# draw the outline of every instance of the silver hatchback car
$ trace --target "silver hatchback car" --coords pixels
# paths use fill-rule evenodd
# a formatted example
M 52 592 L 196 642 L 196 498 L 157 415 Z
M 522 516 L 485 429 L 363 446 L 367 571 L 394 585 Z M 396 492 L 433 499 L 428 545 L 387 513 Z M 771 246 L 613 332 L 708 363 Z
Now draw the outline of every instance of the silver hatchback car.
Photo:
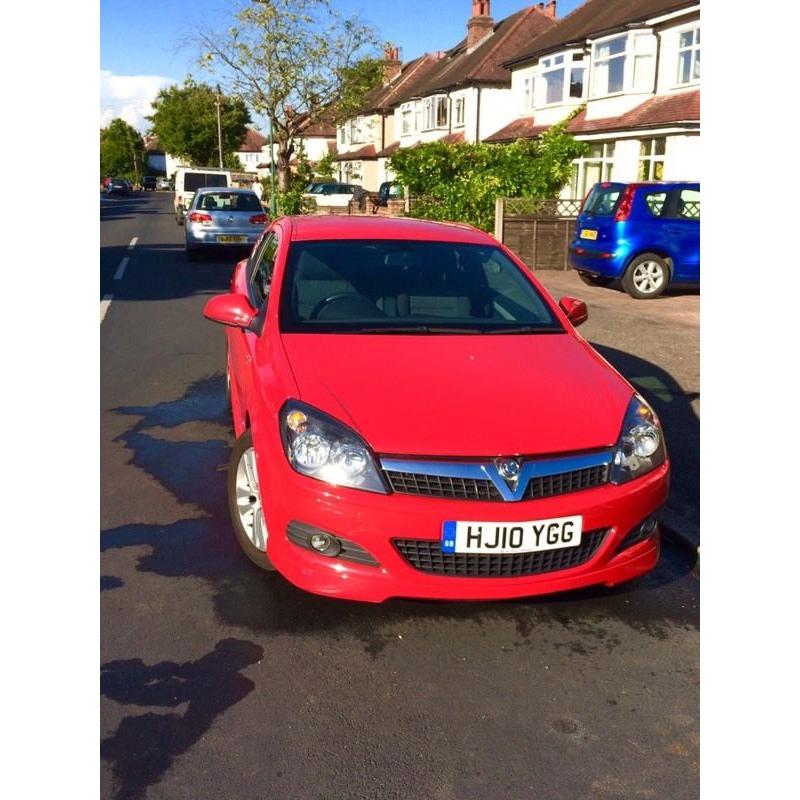
M 258 197 L 252 190 L 247 189 L 220 187 L 206 187 L 197 190 L 185 219 L 185 253 L 188 261 L 194 261 L 203 250 L 243 249 L 250 248 L 256 242 L 268 222 L 268 218 Z

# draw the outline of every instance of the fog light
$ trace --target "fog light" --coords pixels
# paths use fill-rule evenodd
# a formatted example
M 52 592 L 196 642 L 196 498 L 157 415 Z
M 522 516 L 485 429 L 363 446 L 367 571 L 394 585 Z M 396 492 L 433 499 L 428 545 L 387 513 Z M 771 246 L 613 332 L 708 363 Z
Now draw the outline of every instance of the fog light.
M 642 531 L 645 536 L 648 536 L 655 532 L 657 525 L 657 519 L 654 515 L 644 522 L 642 526 Z
M 328 556 L 336 556 L 340 551 L 341 547 L 337 538 L 325 533 L 312 534 L 309 541 L 311 548 L 321 554 Z

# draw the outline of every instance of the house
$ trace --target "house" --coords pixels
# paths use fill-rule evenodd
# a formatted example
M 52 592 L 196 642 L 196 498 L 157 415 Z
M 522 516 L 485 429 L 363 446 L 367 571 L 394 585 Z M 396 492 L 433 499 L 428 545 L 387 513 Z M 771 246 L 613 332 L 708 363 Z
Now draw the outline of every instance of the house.
M 289 164 L 294 171 L 298 164 L 297 154 L 302 146 L 309 162 L 313 167 L 327 154 L 335 152 L 336 130 L 332 109 L 327 109 L 316 115 L 305 113 L 296 115 L 300 118 L 293 141 L 294 151 Z M 260 177 L 270 174 L 270 153 L 269 142 L 265 139 L 257 169 Z M 273 145 L 275 159 L 277 163 L 278 144 Z M 292 113 L 287 108 L 287 114 Z
M 367 94 L 361 113 L 337 126 L 335 145 L 337 153 L 335 159 L 339 181 L 361 185 L 369 191 L 376 192 L 381 183 L 392 178 L 388 170 L 388 159 L 400 144 L 396 141 L 394 104 L 400 102 L 404 97 L 413 95 L 439 60 L 440 54 L 426 54 L 406 63 L 400 60 L 398 48 L 389 46 L 385 53 L 382 85 Z
M 602 180 L 655 180 L 700 179 L 700 3 L 677 0 L 589 0 L 545 32 L 523 45 L 505 64 L 511 71 L 515 118 L 487 137 L 486 141 L 500 143 L 539 136 L 553 124 L 578 111 L 567 125 L 567 130 L 590 145 L 589 153 L 574 162 L 572 179 L 562 192 L 563 197 L 583 197 L 594 182 Z
M 239 160 L 245 173 L 258 173 L 258 165 L 263 159 L 263 148 L 268 145 L 268 140 L 264 136 L 254 129 L 247 127 L 244 139 L 235 153 Z
M 147 167 L 149 172 L 159 175 L 172 176 L 180 165 L 184 164 L 182 160 L 167 153 L 161 148 L 159 140 L 157 136 L 149 135 L 144 135 L 144 141 Z
M 496 22 L 491 17 L 490 0 L 472 0 L 472 12 L 467 22 L 467 36 L 445 53 L 424 82 L 395 104 L 395 128 L 400 148 L 440 139 L 471 142 L 480 141 L 516 116 L 512 99 L 512 74 L 504 63 L 526 43 L 533 40 L 555 26 L 555 2 L 526 7 Z

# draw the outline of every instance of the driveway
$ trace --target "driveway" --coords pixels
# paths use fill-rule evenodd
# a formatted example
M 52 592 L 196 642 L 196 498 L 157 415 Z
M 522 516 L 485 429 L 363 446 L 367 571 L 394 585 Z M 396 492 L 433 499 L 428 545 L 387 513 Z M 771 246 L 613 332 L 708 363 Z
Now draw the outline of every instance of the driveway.
M 699 545 L 699 425 L 700 403 L 699 365 L 700 355 L 700 293 L 696 290 L 673 290 L 669 294 L 653 300 L 635 300 L 622 291 L 588 286 L 572 271 L 539 270 L 534 273 L 556 299 L 569 295 L 586 300 L 590 319 L 579 329 L 583 336 L 634 385 L 653 406 L 663 422 L 673 463 L 671 496 L 663 521 L 683 538 Z

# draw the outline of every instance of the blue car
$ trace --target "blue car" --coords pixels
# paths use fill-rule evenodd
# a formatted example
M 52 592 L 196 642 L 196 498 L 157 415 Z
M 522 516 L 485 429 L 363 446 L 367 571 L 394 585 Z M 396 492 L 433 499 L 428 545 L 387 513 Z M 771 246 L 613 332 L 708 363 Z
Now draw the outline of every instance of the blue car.
M 671 284 L 699 285 L 700 223 L 700 183 L 686 182 L 632 183 L 602 182 L 595 185 L 587 196 L 577 219 L 575 234 L 569 246 L 569 261 L 585 283 L 598 286 L 605 286 L 620 281 L 623 288 L 634 298 L 645 299 L 657 297 Z

